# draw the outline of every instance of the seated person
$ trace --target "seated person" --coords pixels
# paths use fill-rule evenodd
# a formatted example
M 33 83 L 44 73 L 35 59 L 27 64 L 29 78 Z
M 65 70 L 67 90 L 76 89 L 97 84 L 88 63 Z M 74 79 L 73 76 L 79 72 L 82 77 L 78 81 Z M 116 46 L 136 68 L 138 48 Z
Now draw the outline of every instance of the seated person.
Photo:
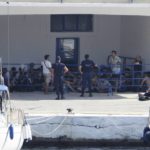
M 150 100 L 150 88 L 144 93 L 140 93 L 138 94 L 139 98 L 139 100 L 142 100 L 140 101 L 145 100 Z
M 139 72 L 143 71 L 142 70 L 142 61 L 141 56 L 136 56 L 136 58 L 135 58 L 133 63 L 134 69 L 133 67 L 134 71 Z
M 150 97 L 150 79 L 148 74 L 145 74 L 145 76 L 142 81 L 141 84 L 142 87 L 144 84 L 145 83 L 147 87 L 147 89 L 145 93 L 139 93 L 139 100 L 148 100 Z
M 150 78 L 148 73 L 146 73 L 145 72 L 144 77 L 142 80 L 141 85 L 142 87 L 145 83 L 147 89 L 150 89 Z
M 146 144 L 150 144 L 150 127 L 149 122 L 144 129 L 143 132 L 143 137 L 141 138 L 145 145 Z

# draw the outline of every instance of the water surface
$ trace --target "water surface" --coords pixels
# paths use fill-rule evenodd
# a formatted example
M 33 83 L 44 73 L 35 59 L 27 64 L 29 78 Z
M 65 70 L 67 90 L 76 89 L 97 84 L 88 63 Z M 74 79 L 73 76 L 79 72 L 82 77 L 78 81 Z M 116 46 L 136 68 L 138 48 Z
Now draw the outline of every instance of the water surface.
M 84 148 L 86 147 L 82 148 L 81 147 L 71 148 L 67 148 L 53 147 L 46 148 L 44 147 L 37 147 L 39 148 L 35 148 L 31 149 L 32 148 L 29 149 L 25 148 L 21 150 L 150 150 L 150 147 L 112 147 L 98 148 Z

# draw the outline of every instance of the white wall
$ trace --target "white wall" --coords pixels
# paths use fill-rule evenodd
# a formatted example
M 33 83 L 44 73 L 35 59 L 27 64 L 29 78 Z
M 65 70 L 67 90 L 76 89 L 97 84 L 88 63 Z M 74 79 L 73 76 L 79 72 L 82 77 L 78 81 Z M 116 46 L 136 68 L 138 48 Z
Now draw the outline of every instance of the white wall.
M 88 115 L 77 114 L 73 115 L 69 114 L 70 115 L 60 116 L 56 116 L 50 115 L 52 116 L 46 116 L 47 119 L 40 122 L 35 124 L 35 122 L 39 122 L 39 118 L 46 118 L 43 116 L 29 116 L 28 115 L 27 120 L 31 126 L 32 134 L 37 138 L 41 138 L 58 139 L 61 137 L 66 137 L 73 141 L 80 140 L 80 141 L 85 140 L 91 140 L 89 141 L 96 140 L 113 140 L 111 141 L 118 140 L 128 140 L 130 141 L 135 140 L 139 140 L 143 135 L 143 130 L 145 127 L 147 123 L 147 117 L 145 116 L 131 116 L 133 115 L 127 116 L 117 116 L 111 115 L 113 116 L 97 115 Z
M 145 17 L 135 16 L 131 17 L 129 16 L 125 16 L 121 18 L 121 53 L 122 55 L 134 57 L 138 55 L 141 55 L 143 59 L 143 62 L 147 64 L 150 64 L 150 28 L 150 17 Z
M 10 19 L 10 63 L 28 63 L 32 62 L 39 63 L 43 59 L 43 55 L 50 52 L 52 61 L 56 60 L 55 59 L 56 42 L 56 38 L 65 37 L 80 37 L 80 55 L 81 53 L 80 59 L 82 59 L 85 53 L 89 53 L 94 60 L 99 64 L 106 63 L 106 59 L 108 55 L 112 49 L 120 49 L 120 16 L 94 16 L 94 31 L 86 33 L 85 32 L 59 33 L 50 33 L 50 16 L 37 15 L 33 16 L 11 16 Z M 0 55 L 3 59 L 3 62 L 7 62 L 8 57 L 7 38 L 7 16 L 0 16 Z

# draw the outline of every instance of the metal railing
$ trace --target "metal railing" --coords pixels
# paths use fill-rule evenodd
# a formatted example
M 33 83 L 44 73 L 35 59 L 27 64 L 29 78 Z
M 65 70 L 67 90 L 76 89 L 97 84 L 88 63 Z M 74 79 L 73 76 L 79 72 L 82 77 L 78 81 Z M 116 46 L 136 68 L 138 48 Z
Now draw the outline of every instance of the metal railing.
M 144 78 L 144 74 L 150 70 L 150 64 L 143 64 L 141 65 L 141 69 L 138 70 L 134 68 L 136 66 L 134 65 L 126 64 L 125 66 L 121 65 L 121 70 L 120 74 L 114 74 L 111 69 L 111 66 L 107 65 L 98 65 L 98 67 L 94 69 L 92 82 L 93 86 L 96 90 L 97 91 L 110 90 L 110 86 L 111 87 L 113 91 L 137 91 L 144 90 L 146 89 L 146 85 L 142 87 L 141 86 L 141 82 Z M 25 66 L 26 73 L 28 68 L 29 76 L 33 82 L 25 84 L 22 82 L 18 82 L 18 83 L 15 88 L 21 91 L 27 90 L 31 91 L 42 90 L 42 85 L 43 81 L 41 78 L 42 71 L 40 68 L 40 64 L 36 64 L 34 65 L 35 69 L 31 68 L 35 71 L 31 71 L 28 64 L 23 65 Z M 75 91 L 80 91 L 81 89 L 81 85 L 82 81 L 81 75 L 78 70 L 78 65 L 67 65 L 70 71 L 67 75 L 66 73 L 65 81 L 67 88 L 74 92 Z M 9 64 L 10 68 L 15 66 L 18 72 L 18 68 L 22 65 L 18 64 Z M 3 67 L 7 67 L 8 64 L 3 65 Z M 12 79 L 11 76 L 10 79 Z

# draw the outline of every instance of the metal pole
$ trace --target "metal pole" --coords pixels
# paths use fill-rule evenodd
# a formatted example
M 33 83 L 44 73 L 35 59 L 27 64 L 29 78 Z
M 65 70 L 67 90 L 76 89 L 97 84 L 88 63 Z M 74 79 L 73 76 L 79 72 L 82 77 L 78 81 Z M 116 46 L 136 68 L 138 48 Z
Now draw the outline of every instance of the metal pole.
M 2 75 L 2 58 L 0 56 L 0 72 Z
M 0 56 L 0 84 L 2 84 L 2 58 Z
M 134 3 L 134 0 L 131 0 L 128 2 L 133 3 Z
M 149 106 L 149 111 L 148 122 L 147 126 L 149 127 L 150 123 L 150 108 Z
M 8 60 L 8 73 L 10 70 L 10 64 L 9 66 L 10 62 L 10 18 L 9 5 L 9 1 L 5 2 L 7 3 L 7 33 L 8 31 L 7 36 L 7 46 Z M 10 77 L 8 74 L 8 86 L 10 86 Z

